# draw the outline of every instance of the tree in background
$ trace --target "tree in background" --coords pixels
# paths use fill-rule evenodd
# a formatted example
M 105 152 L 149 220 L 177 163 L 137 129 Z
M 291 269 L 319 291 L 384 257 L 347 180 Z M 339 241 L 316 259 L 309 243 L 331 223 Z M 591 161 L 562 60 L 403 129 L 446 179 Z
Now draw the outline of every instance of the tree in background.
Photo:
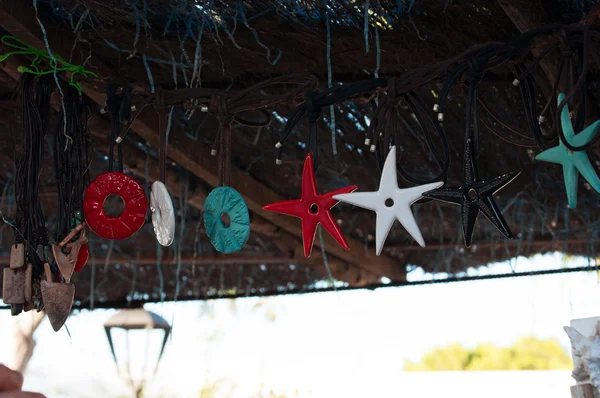
M 511 347 L 499 347 L 492 344 L 479 344 L 473 349 L 468 349 L 459 344 L 452 344 L 441 348 L 437 348 L 428 353 L 417 363 L 405 361 L 405 371 L 472 371 L 495 370 L 549 370 L 572 369 L 572 361 L 566 350 L 554 339 L 541 340 L 533 337 L 525 337 L 518 339 Z

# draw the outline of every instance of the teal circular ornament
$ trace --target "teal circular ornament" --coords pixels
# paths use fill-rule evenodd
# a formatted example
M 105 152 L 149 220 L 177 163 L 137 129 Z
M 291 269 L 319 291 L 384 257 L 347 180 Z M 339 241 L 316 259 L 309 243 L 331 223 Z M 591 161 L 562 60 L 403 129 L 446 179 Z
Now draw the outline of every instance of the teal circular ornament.
M 235 189 L 228 187 L 219 187 L 212 190 L 206 199 L 204 213 L 204 224 L 207 234 L 216 250 L 223 253 L 231 253 L 239 251 L 244 245 L 248 239 L 250 234 L 250 224 L 248 208 L 243 198 Z

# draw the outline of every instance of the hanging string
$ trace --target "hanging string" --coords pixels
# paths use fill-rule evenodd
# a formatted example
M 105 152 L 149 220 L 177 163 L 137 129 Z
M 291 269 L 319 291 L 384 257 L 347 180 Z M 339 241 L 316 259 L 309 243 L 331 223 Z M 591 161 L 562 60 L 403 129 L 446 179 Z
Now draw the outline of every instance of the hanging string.
M 155 86 L 153 76 L 151 70 L 149 66 L 147 57 L 145 51 L 142 56 L 143 63 L 147 73 L 150 88 L 152 93 L 156 92 L 155 91 Z
M 365 54 L 369 54 L 369 10 L 370 12 L 369 0 L 365 0 L 364 11 L 364 22 L 363 31 L 365 43 Z
M 49 246 L 49 240 L 39 196 L 39 180 L 44 157 L 44 145 L 50 112 L 50 96 L 52 91 L 51 78 L 43 75 L 39 80 L 29 74 L 23 74 L 19 82 L 18 97 L 23 119 L 22 152 L 16 159 L 15 193 L 17 206 L 16 220 L 13 228 L 15 236 L 15 243 L 25 243 L 26 251 L 26 261 L 32 264 L 34 277 L 38 277 L 43 274 L 43 263 L 48 260 Z
M 379 29 L 377 25 L 375 25 L 374 30 L 375 30 L 376 48 L 376 68 L 374 72 L 374 76 L 375 78 L 379 78 L 379 74 L 381 61 L 381 50 L 379 33 Z
M 69 87 L 64 100 L 66 108 L 60 110 L 59 120 L 54 137 L 54 167 L 57 183 L 58 204 L 57 209 L 57 220 L 55 234 L 55 240 L 59 242 L 78 224 L 82 222 L 83 194 L 89 182 L 88 168 L 91 163 L 91 138 L 87 127 L 88 115 L 88 107 L 83 103 L 83 99 L 74 87 Z M 67 134 L 71 140 L 65 140 L 61 131 L 65 120 L 67 127 Z
M 312 152 L 316 170 L 318 166 L 317 133 L 318 128 L 317 123 L 320 119 L 323 108 L 355 98 L 364 93 L 376 91 L 387 83 L 387 78 L 365 80 L 343 85 L 337 85 L 323 92 L 311 90 L 308 90 L 305 95 L 305 102 L 296 108 L 289 117 L 280 135 L 280 140 L 276 143 L 277 153 L 277 164 L 281 164 L 283 146 L 297 124 L 306 116 L 309 123 L 307 142 L 307 151 Z
M 319 237 L 321 251 L 323 259 L 324 266 L 325 266 L 330 283 L 333 289 L 333 290 L 337 292 L 336 288 L 335 279 L 334 279 L 328 262 L 327 255 L 325 248 L 325 245 L 322 232 L 322 227 L 320 224 L 317 228 Z M 339 294 L 338 297 L 339 299 Z
M 332 88 L 332 77 L 331 54 L 331 26 L 329 14 L 326 10 L 325 14 L 325 18 L 327 34 L 327 43 L 326 47 L 327 53 L 327 64 L 328 84 L 328 88 Z M 332 148 L 333 156 L 337 155 L 336 137 L 335 116 L 335 111 L 333 103 L 330 107 L 330 121 L 329 125 L 331 133 Z M 311 128 L 316 128 L 316 126 L 311 126 Z M 316 124 L 316 120 L 312 123 Z
M 266 57 L 268 62 L 273 66 L 277 64 L 280 59 L 282 54 L 282 50 L 278 48 L 278 53 L 274 60 L 271 60 L 271 49 L 267 46 L 262 43 L 259 38 L 258 33 L 255 28 L 251 27 L 249 24 L 244 11 L 244 3 L 240 1 L 240 5 L 239 9 L 242 20 L 244 24 L 252 33 L 255 40 L 258 45 L 267 51 Z

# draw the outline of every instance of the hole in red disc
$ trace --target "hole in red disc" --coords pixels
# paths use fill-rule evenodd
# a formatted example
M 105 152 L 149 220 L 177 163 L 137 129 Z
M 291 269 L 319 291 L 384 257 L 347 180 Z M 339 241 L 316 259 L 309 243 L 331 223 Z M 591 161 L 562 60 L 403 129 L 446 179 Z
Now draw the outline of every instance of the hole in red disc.
M 103 209 L 105 214 L 109 217 L 115 218 L 119 217 L 123 214 L 125 207 L 125 203 L 122 197 L 116 194 L 109 194 L 105 199 L 103 205 Z

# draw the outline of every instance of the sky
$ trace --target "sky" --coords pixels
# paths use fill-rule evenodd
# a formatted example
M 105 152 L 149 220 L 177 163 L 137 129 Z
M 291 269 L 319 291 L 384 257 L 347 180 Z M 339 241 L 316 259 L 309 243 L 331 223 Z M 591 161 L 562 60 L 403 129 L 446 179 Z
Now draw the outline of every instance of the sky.
M 402 375 L 404 360 L 416 360 L 433 348 L 452 343 L 461 343 L 469 347 L 484 342 L 510 346 L 518 337 L 532 335 L 539 338 L 556 338 L 567 349 L 570 343 L 563 329 L 571 319 L 600 316 L 600 287 L 597 273 L 576 273 L 544 276 L 341 292 L 320 293 L 259 299 L 248 299 L 152 304 L 144 307 L 161 315 L 174 326 L 154 381 L 147 387 L 148 397 L 199 397 L 201 389 L 217 388 L 219 397 L 250 398 L 262 388 L 278 391 L 298 392 L 298 396 L 331 397 L 402 396 L 402 385 L 397 382 Z M 26 373 L 26 388 L 41 390 L 50 397 L 111 397 L 128 396 L 128 388 L 118 375 L 102 325 L 116 311 L 112 310 L 94 310 L 71 315 L 67 323 L 71 336 L 64 330 L 54 333 L 46 319 L 35 333 L 37 343 L 34 356 Z M 587 260 L 578 258 L 567 261 L 559 254 L 517 260 L 516 271 L 546 268 L 587 265 Z M 11 343 L 13 319 L 7 310 L 0 313 L 0 339 Z M 135 358 L 145 358 L 146 338 L 132 338 L 130 349 Z M 0 361 L 9 363 L 14 344 L 0 344 Z M 510 271 L 510 266 L 504 262 L 477 273 Z M 29 313 L 15 318 L 25 324 L 32 321 Z M 119 353 L 125 348 L 124 339 L 115 338 Z M 560 374 L 567 386 L 570 381 L 568 371 Z M 420 279 L 429 277 L 417 272 L 412 278 Z M 160 344 L 148 344 L 153 349 Z

